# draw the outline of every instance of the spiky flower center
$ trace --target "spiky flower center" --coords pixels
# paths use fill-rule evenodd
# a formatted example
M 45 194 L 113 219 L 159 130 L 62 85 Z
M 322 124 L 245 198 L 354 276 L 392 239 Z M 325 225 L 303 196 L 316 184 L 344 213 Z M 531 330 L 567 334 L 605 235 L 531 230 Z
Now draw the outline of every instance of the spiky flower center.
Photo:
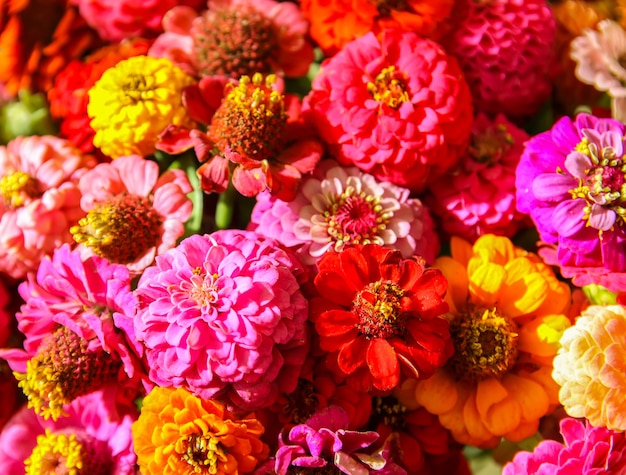
M 626 162 L 623 155 L 619 157 L 614 146 L 608 145 L 600 148 L 585 137 L 577 146 L 576 150 L 589 157 L 592 165 L 584 171 L 584 177 L 579 177 L 579 185 L 569 191 L 573 199 L 581 198 L 585 200 L 587 204 L 584 209 L 583 218 L 589 226 L 599 229 L 599 222 L 592 218 L 592 213 L 599 213 L 615 213 L 615 225 L 622 226 L 626 225 Z
M 358 330 L 368 338 L 381 338 L 386 339 L 403 334 L 405 330 L 404 324 L 407 317 L 401 310 L 401 300 L 405 292 L 396 284 L 390 281 L 377 281 L 367 285 L 364 289 L 358 292 L 353 302 L 352 310 L 358 317 L 359 321 L 357 325 Z
M 120 195 L 95 206 L 77 225 L 70 228 L 75 241 L 90 248 L 98 255 L 105 258 L 114 263 L 127 264 L 134 262 L 145 254 L 148 250 L 157 245 L 159 239 L 162 233 L 163 218 L 152 206 L 147 198 L 131 195 Z
M 120 83 L 120 87 L 124 92 L 123 96 L 126 100 L 124 105 L 135 104 L 144 101 L 154 100 L 156 81 L 150 76 L 134 72 L 127 75 Z
M 114 465 L 109 451 L 105 444 L 86 435 L 81 436 L 80 441 L 75 434 L 53 433 L 47 428 L 45 434 L 37 436 L 37 444 L 30 456 L 24 462 L 26 475 L 105 475 L 111 473 Z
M 227 462 L 227 450 L 214 435 L 207 431 L 203 431 L 203 433 L 194 432 L 187 434 L 181 436 L 176 443 L 174 449 L 180 456 L 182 460 L 186 462 L 194 473 L 216 474 L 220 473 L 218 464 Z
M 284 135 L 287 118 L 283 95 L 271 87 L 276 81 L 276 75 L 268 75 L 264 80 L 263 75 L 257 73 L 251 78 L 243 75 L 236 86 L 231 83 L 227 84 L 227 94 L 214 116 L 208 133 L 218 151 L 223 153 L 228 149 L 249 160 L 261 161 L 274 159 L 282 149 L 284 144 Z
M 372 398 L 372 415 L 370 419 L 376 427 L 380 422 L 396 431 L 403 430 L 406 426 L 406 416 L 407 408 L 403 405 L 393 396 L 380 397 L 379 395 Z
M 497 309 L 476 307 L 458 317 L 451 323 L 450 330 L 455 349 L 455 353 L 450 362 L 459 380 L 478 381 L 491 377 L 499 377 L 505 374 L 515 364 L 517 357 L 517 325 L 509 318 L 500 314 Z
M 113 357 L 102 349 L 88 349 L 90 343 L 63 325 L 42 342 L 38 354 L 27 362 L 26 374 L 14 373 L 28 400 L 28 406 L 33 408 L 36 413 L 47 419 L 57 420 L 60 416 L 65 415 L 64 406 L 72 402 L 76 397 L 87 394 L 99 388 L 116 377 L 121 366 L 119 359 Z
M 27 201 L 41 195 L 38 185 L 37 180 L 22 171 L 18 171 L 4 176 L 0 180 L 0 193 L 6 205 L 11 208 L 21 207 Z
M 469 150 L 470 156 L 477 162 L 492 165 L 498 163 L 502 158 L 514 144 L 513 136 L 508 131 L 505 125 L 500 124 L 483 131 L 478 134 L 473 135 Z
M 293 392 L 286 396 L 287 402 L 283 409 L 283 413 L 287 415 L 288 419 L 295 424 L 300 424 L 305 422 L 317 409 L 319 405 L 319 401 L 315 387 L 312 382 L 304 379 L 299 379 L 297 387 Z
M 404 74 L 396 70 L 393 65 L 383 69 L 376 77 L 373 82 L 367 82 L 367 91 L 372 95 L 373 99 L 377 101 L 385 104 L 391 108 L 398 109 L 401 104 L 410 100 L 406 87 Z
M 187 295 L 190 299 L 196 303 L 199 308 L 207 312 L 213 304 L 219 299 L 217 282 L 218 274 L 212 273 L 205 274 L 200 268 L 195 268 L 189 281 L 189 282 L 182 281 L 180 285 L 180 290 Z
M 278 45 L 276 33 L 273 23 L 267 16 L 251 7 L 247 8 L 239 6 L 231 8 L 222 8 L 207 11 L 194 25 L 191 32 L 194 42 L 194 63 L 201 76 L 217 75 L 238 78 L 243 75 L 251 75 L 256 72 L 266 73 L 271 71 L 270 60 Z

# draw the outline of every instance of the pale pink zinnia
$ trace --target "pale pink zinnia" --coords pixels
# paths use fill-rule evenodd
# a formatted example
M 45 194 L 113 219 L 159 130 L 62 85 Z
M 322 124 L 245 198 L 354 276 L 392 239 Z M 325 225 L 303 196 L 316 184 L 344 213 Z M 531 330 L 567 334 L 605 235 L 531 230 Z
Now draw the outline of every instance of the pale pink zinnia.
M 177 240 L 184 234 L 184 224 L 191 214 L 193 205 L 187 195 L 192 189 L 184 170 L 168 170 L 159 176 L 159 168 L 156 162 L 134 155 L 119 158 L 110 163 L 99 164 L 81 178 L 79 185 L 82 195 L 80 203 L 83 210 L 87 215 L 71 231 L 76 241 L 82 244 L 86 255 L 96 254 L 112 262 L 126 265 L 133 274 L 138 274 L 154 261 L 154 257 L 175 246 Z
M 296 251 L 306 264 L 312 265 L 328 250 L 340 251 L 347 245 L 373 243 L 398 249 L 406 259 L 415 254 L 422 256 L 428 262 L 433 263 L 439 251 L 439 241 L 428 210 L 418 198 L 409 198 L 410 190 L 385 182 L 379 182 L 371 175 L 361 172 L 357 167 L 342 167 L 333 160 L 325 160 L 319 164 L 312 176 L 305 177 L 295 199 L 289 202 L 280 201 L 268 193 L 259 194 L 251 218 L 250 228 L 264 236 L 273 238 Z
M 41 259 L 66 242 L 73 242 L 69 229 L 85 214 L 80 207 L 81 194 L 78 186 L 78 179 L 97 163 L 94 157 L 83 154 L 64 139 L 51 136 L 17 137 L 5 146 L 0 146 L 0 272 L 16 279 L 22 279 L 28 272 L 36 269 Z
M 305 277 L 303 267 L 294 256 L 283 250 L 275 242 L 248 231 L 226 230 L 207 235 L 194 235 L 184 240 L 175 248 L 157 257 L 155 265 L 146 269 L 140 279 L 135 293 L 139 303 L 135 326 L 137 339 L 145 346 L 152 381 L 162 387 L 184 387 L 199 397 L 223 399 L 236 407 L 250 410 L 270 406 L 281 393 L 289 393 L 295 389 L 300 370 L 308 351 L 305 322 L 308 314 L 308 304 L 301 292 L 298 279 Z
M 158 37 L 150 50 L 149 55 L 168 58 L 188 73 L 199 77 L 217 75 L 235 78 L 256 73 L 279 73 L 289 77 L 305 76 L 314 58 L 312 44 L 308 38 L 308 24 L 296 3 L 271 0 L 208 0 L 207 9 L 200 14 L 188 6 L 177 6 L 166 14 L 163 21 L 164 33 Z

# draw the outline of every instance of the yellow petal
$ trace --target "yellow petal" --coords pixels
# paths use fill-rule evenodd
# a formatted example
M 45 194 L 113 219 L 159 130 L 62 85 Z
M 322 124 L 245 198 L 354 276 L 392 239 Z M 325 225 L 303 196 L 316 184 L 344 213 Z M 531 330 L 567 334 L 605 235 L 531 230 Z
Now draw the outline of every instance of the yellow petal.
M 548 283 L 540 273 L 533 272 L 523 263 L 524 259 L 518 259 L 510 263 L 517 280 L 509 279 L 507 275 L 506 283 L 502 289 L 499 309 L 506 315 L 513 318 L 523 315 L 528 315 L 538 308 L 544 301 L 548 287 Z M 519 273 L 525 270 L 531 273 Z
M 489 307 L 495 306 L 500 296 L 500 292 L 506 276 L 506 272 L 502 266 L 491 263 L 487 263 L 477 268 L 470 276 L 470 282 L 469 286 L 472 302 L 477 305 L 481 305 Z
M 504 265 L 515 257 L 515 248 L 510 240 L 505 237 L 487 234 L 478 238 L 473 247 L 475 253 L 485 252 L 489 257 L 489 261 L 497 264 Z

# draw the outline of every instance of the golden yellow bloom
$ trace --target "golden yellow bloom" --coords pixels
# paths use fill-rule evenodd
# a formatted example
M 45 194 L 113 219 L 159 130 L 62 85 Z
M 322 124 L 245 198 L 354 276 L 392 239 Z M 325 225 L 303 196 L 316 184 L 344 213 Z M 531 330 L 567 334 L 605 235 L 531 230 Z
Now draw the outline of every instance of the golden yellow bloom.
M 94 145 L 113 158 L 135 154 L 146 156 L 153 154 L 158 137 L 169 124 L 192 127 L 194 122 L 189 118 L 182 102 L 182 90 L 195 81 L 167 59 L 144 56 L 135 56 L 119 62 L 113 67 L 107 70 L 88 92 L 89 97 L 88 114 L 91 119 L 91 127 L 95 130 Z
M 451 310 L 448 316 L 456 352 L 445 366 L 428 379 L 411 383 L 398 393 L 400 402 L 408 407 L 418 404 L 439 417 L 441 424 L 450 430 L 458 442 L 483 447 L 495 446 L 503 437 L 518 442 L 536 432 L 540 418 L 550 413 L 558 404 L 558 386 L 551 378 L 552 360 L 559 347 L 559 338 L 570 323 L 566 315 L 571 299 L 569 288 L 557 279 L 550 268 L 534 255 L 514 246 L 508 238 L 486 235 L 479 238 L 473 246 L 455 237 L 451 243 L 451 257 L 440 257 L 434 265 L 441 269 L 449 282 L 448 302 Z
M 259 440 L 265 429 L 252 413 L 245 419 L 237 419 L 218 402 L 209 400 L 201 400 L 182 388 L 177 389 L 156 387 L 144 398 L 140 417 L 133 425 L 132 429 L 135 451 L 138 456 L 138 462 L 142 475 L 229 474 L 244 474 L 253 472 L 258 463 L 266 459 L 269 453 L 269 447 Z
M 559 399 L 568 414 L 573 417 L 587 418 L 592 425 L 618 431 L 626 431 L 626 309 L 621 305 L 599 306 L 594 305 L 585 309 L 572 327 L 566 330 L 561 339 L 562 346 L 554 360 L 553 377 L 560 386 Z

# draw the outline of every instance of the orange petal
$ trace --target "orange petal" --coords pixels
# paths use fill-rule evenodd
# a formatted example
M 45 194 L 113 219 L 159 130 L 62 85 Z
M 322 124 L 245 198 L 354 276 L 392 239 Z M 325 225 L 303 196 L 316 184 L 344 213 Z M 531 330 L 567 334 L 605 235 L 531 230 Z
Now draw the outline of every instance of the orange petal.
M 509 393 L 517 402 L 521 410 L 522 419 L 525 421 L 531 421 L 538 420 L 547 414 L 550 406 L 549 400 L 543 387 L 539 384 L 531 379 L 512 374 L 508 374 L 503 378 L 502 383 L 507 389 Z
M 513 318 L 523 315 L 529 314 L 536 310 L 544 301 L 549 287 L 548 283 L 542 274 L 534 271 L 534 267 L 525 258 L 520 258 L 513 261 L 505 267 L 507 274 L 506 282 L 502 289 L 499 308 L 505 314 Z
M 460 262 L 452 258 L 443 256 L 437 259 L 434 266 L 440 269 L 448 281 L 448 291 L 446 295 L 446 300 L 450 307 L 450 312 L 457 314 L 465 305 L 467 301 L 469 281 L 467 275 L 467 270 Z
M 474 252 L 470 243 L 460 238 L 453 236 L 451 239 L 450 244 L 451 254 L 453 259 L 459 262 L 462 266 L 467 267 L 469 261 L 474 254 Z
M 470 282 L 469 287 L 473 303 L 489 307 L 495 306 L 496 302 L 499 300 L 500 292 L 506 276 L 506 272 L 502 266 L 491 263 L 484 263 L 475 270 L 469 277 Z
M 445 370 L 439 369 L 430 378 L 418 382 L 415 394 L 416 400 L 419 404 L 423 406 L 432 414 L 442 414 L 451 410 L 457 402 L 458 395 L 456 383 L 450 374 L 448 374 Z
M 488 234 L 479 237 L 473 245 L 474 253 L 488 256 L 489 261 L 497 264 L 504 265 L 515 257 L 515 248 L 512 243 L 511 240 L 505 237 Z

